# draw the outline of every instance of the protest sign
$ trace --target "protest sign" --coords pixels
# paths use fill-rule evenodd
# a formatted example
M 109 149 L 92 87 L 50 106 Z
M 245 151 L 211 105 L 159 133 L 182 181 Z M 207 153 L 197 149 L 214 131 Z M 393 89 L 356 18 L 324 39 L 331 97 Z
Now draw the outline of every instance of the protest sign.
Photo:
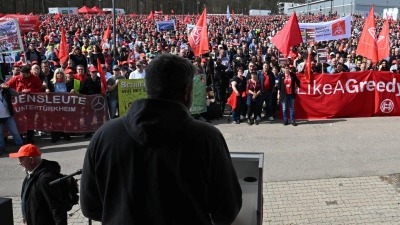
M 15 19 L 11 19 L 9 20 L 0 22 L 0 49 L 1 53 L 19 52 L 24 51 L 18 23 L 19 22 Z
M 202 74 L 203 75 L 197 75 L 194 77 L 193 100 L 192 105 L 190 109 L 190 113 L 193 114 L 199 114 L 207 111 L 206 94 L 206 76 Z
M 145 85 L 145 79 L 122 79 L 118 84 L 118 90 L 119 112 L 119 116 L 124 116 L 122 115 L 126 114 L 133 102 L 139 99 L 146 98 L 147 98 L 147 95 Z

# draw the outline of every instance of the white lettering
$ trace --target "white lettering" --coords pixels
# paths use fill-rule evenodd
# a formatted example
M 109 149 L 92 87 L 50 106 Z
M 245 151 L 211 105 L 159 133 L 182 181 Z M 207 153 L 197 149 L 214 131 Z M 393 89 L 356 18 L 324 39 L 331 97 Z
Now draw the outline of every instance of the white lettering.
M 337 91 L 339 91 L 343 93 L 344 95 L 344 92 L 345 94 L 344 89 L 342 85 L 340 80 L 338 80 L 335 87 L 333 94 L 336 94 Z
M 313 94 L 315 95 L 317 91 L 320 95 L 322 94 L 320 90 L 319 89 L 321 85 L 320 83 L 317 87 L 316 84 L 316 80 L 314 80 L 314 93 Z
M 355 83 L 355 84 L 358 82 L 354 79 L 349 79 L 346 83 L 346 88 L 347 92 L 351 93 L 355 93 L 359 92 L 358 87 L 357 85 L 354 85 L 349 84 L 351 83 Z M 353 89 L 350 89 L 350 85 L 352 86 Z
M 368 81 L 367 86 L 367 90 L 370 91 L 374 91 L 375 83 L 374 81 Z
M 323 86 L 323 90 L 324 94 L 331 94 L 332 92 L 332 85 L 330 84 L 326 84 Z
M 364 86 L 366 85 L 367 81 L 364 81 L 360 82 L 360 92 L 363 92 L 364 90 Z
M 385 91 L 385 83 L 383 81 L 379 81 L 377 84 L 376 88 L 378 92 L 382 92 Z
M 396 77 L 395 79 L 394 77 L 392 82 L 388 82 L 386 86 L 387 93 L 388 92 L 395 92 L 396 82 Z
M 87 104 L 85 102 L 86 98 L 82 97 L 79 97 L 78 102 L 78 104 L 83 105 Z

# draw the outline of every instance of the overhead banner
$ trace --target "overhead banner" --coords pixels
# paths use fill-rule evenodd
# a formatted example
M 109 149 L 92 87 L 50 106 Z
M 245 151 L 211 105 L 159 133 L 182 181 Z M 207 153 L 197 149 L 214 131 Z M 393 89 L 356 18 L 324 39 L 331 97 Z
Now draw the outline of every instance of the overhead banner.
M 170 20 L 166 21 L 157 21 L 156 23 L 157 27 L 157 31 L 159 32 L 168 31 L 176 30 L 175 21 L 173 20 Z
M 360 117 L 383 116 L 400 116 L 400 74 L 394 74 L 389 72 L 369 71 L 364 72 L 351 72 L 336 74 L 320 74 L 314 75 L 314 80 L 307 84 L 303 74 L 297 74 L 301 82 L 301 86 L 295 101 L 296 119 L 329 118 Z
M 147 98 L 147 95 L 145 85 L 145 79 L 121 79 L 123 80 L 119 80 L 118 86 L 118 90 L 119 112 L 119 116 L 121 116 L 125 115 L 128 111 L 133 102 L 139 99 L 146 98 Z
M 202 74 L 198 75 L 194 76 L 193 99 L 192 104 L 192 105 L 190 109 L 190 113 L 194 115 L 195 114 L 199 114 L 207 111 L 206 92 L 206 76 Z
M 303 42 L 309 43 L 312 42 L 325 41 L 332 40 L 336 40 L 344 38 L 351 38 L 351 16 L 349 15 L 339 19 L 331 21 L 318 23 L 299 23 L 299 27 L 303 38 Z
M 0 22 L 0 49 L 1 53 L 21 52 L 24 51 L 20 31 L 18 24 L 18 21 L 15 19 L 10 19 L 10 20 L 2 22 Z M 4 56 L 0 55 L 2 61 L 3 61 L 3 57 Z
M 0 22 L 6 21 L 10 19 L 16 19 L 18 20 L 19 28 L 22 31 L 20 32 L 26 33 L 31 31 L 31 29 L 32 29 L 37 32 L 39 31 L 39 18 L 38 16 L 28 15 L 21 15 L 7 14 L 0 18 Z
M 13 97 L 12 103 L 13 103 L 15 113 L 14 118 L 17 124 L 18 131 L 23 134 L 28 130 L 39 130 L 58 131 L 74 133 L 87 132 L 94 132 L 100 128 L 109 118 L 108 107 L 105 96 L 101 95 L 74 95 L 67 93 L 33 93 L 29 94 L 20 94 L 19 96 Z

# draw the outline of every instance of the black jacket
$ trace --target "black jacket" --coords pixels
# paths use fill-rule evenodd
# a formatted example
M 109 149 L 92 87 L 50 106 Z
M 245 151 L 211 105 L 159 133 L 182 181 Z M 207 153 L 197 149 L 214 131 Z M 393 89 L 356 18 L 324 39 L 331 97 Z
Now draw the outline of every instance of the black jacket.
M 49 161 L 42 158 L 42 163 L 34 171 L 30 179 L 26 177 L 23 183 L 21 194 L 21 203 L 23 212 L 28 225 L 67 225 L 67 212 L 64 201 L 61 186 L 49 186 L 49 183 L 59 177 L 60 167 L 58 163 L 54 161 Z M 28 184 L 25 195 L 24 194 L 24 186 Z
M 79 92 L 81 94 L 87 95 L 100 94 L 101 92 L 101 82 L 99 77 L 96 77 L 96 80 L 94 80 L 90 77 L 86 78 L 81 84 Z
M 285 77 L 285 74 L 283 73 L 279 75 L 279 79 L 278 88 L 280 94 L 280 98 L 283 100 L 285 99 L 287 94 L 286 93 L 284 81 Z M 291 85 L 292 91 L 292 97 L 295 98 L 296 94 L 296 87 L 300 87 L 300 81 L 297 77 L 295 73 L 290 73 L 290 74 L 292 81 Z
M 177 102 L 158 99 L 141 99 L 134 102 L 127 114 L 120 118 L 110 120 L 97 131 L 91 141 L 85 156 L 81 181 L 81 208 L 84 215 L 89 218 L 100 221 L 103 225 L 116 224 L 177 225 L 187 224 L 196 225 L 211 225 L 210 214 L 216 224 L 232 224 L 241 208 L 242 202 L 242 194 L 236 173 L 233 167 L 228 148 L 220 131 L 211 125 L 193 119 L 185 106 Z

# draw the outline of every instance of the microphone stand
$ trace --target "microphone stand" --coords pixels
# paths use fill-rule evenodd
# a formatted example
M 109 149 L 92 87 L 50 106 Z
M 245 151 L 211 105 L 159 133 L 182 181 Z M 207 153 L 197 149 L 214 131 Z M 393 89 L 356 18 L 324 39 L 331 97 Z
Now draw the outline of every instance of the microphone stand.
M 61 182 L 70 177 L 74 177 L 73 176 L 82 174 L 82 169 L 80 169 L 75 172 L 71 174 L 64 176 L 53 181 L 48 184 L 51 186 L 52 186 Z M 91 225 L 92 225 L 92 222 L 90 218 L 88 218 L 88 224 Z

